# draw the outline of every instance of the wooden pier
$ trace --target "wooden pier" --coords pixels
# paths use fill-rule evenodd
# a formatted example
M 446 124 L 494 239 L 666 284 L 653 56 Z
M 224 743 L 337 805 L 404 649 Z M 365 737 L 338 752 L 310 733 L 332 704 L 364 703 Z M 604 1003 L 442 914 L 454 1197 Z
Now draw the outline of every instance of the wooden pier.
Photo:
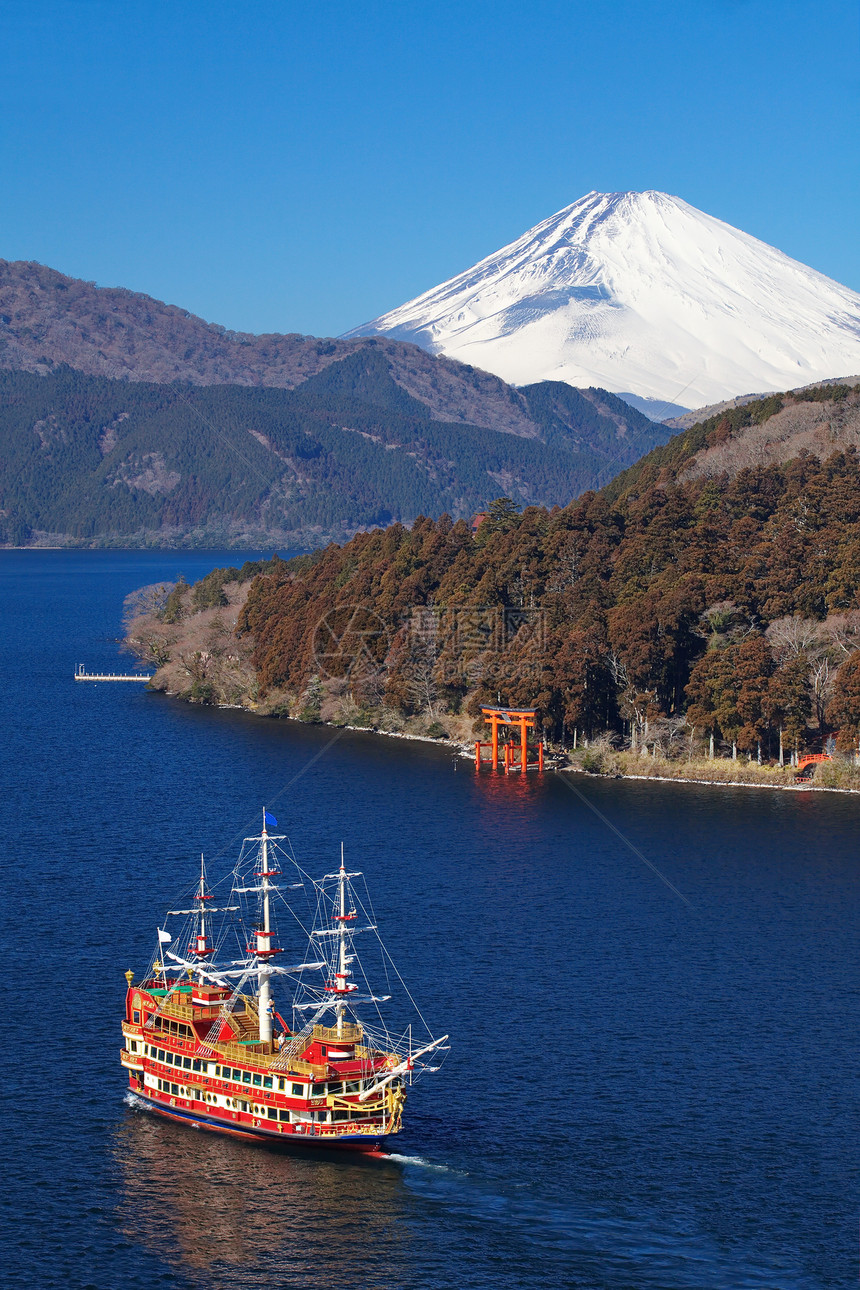
M 74 675 L 75 681 L 105 682 L 141 682 L 145 683 L 151 680 L 153 674 L 92 674 L 85 672 L 85 664 L 79 664 Z

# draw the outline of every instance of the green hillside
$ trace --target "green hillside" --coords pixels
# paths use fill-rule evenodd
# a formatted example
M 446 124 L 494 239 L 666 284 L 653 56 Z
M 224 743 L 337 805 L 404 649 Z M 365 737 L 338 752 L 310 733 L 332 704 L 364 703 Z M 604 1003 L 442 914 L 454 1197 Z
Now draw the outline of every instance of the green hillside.
M 371 345 L 334 362 L 293 390 L 221 384 L 212 386 L 116 381 L 60 367 L 47 375 L 18 371 L 0 373 L 0 543 L 18 545 L 35 542 L 245 544 L 267 540 L 315 546 L 330 538 L 342 540 L 362 528 L 398 521 L 408 523 L 420 514 L 468 517 L 503 491 L 528 504 L 563 505 L 588 488 L 598 486 L 660 441 L 666 432 L 611 395 L 547 383 L 517 392 L 522 422 L 531 433 L 512 433 L 435 418 L 429 405 L 406 391 L 393 377 L 389 356 Z

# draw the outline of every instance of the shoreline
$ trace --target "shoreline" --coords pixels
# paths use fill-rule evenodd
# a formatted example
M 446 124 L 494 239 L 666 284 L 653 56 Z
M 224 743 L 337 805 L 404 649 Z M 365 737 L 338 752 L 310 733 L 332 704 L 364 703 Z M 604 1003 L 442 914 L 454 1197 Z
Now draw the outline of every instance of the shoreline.
M 590 774 L 579 767 L 569 767 L 561 768 L 561 773 L 575 773 L 582 774 L 594 779 L 610 779 L 614 778 L 665 783 L 681 783 L 711 787 L 774 790 L 774 791 L 860 794 L 860 789 L 834 787 L 826 785 L 815 785 L 813 781 L 799 784 L 780 784 L 760 782 L 719 780 L 710 780 L 685 776 L 667 776 L 627 774 L 620 772 L 616 775 Z
M 591 779 L 618 779 L 664 783 L 677 783 L 721 788 L 760 789 L 776 791 L 832 793 L 860 795 L 860 788 L 846 788 L 815 784 L 814 780 L 806 783 L 774 783 L 701 778 L 688 775 L 645 775 L 621 772 L 613 774 L 593 774 L 576 765 L 546 767 L 546 773 L 579 774 Z M 464 760 L 474 763 L 474 755 L 467 744 L 450 738 L 425 735 L 403 731 L 388 731 L 370 727 L 339 724 L 331 721 L 305 722 L 293 717 L 270 717 L 242 704 L 218 704 L 213 706 L 221 710 L 233 710 L 268 719 L 292 721 L 303 726 L 318 726 L 364 734 L 426 743 L 450 750 Z M 160 691 L 164 696 L 187 702 L 180 694 Z

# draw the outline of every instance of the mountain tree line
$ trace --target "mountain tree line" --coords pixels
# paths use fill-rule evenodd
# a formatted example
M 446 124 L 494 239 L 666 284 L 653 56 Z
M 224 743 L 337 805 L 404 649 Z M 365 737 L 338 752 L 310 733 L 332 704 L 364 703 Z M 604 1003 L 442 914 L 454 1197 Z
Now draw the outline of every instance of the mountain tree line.
M 255 579 L 247 598 L 239 629 L 253 633 L 255 666 L 262 690 L 304 692 L 320 678 L 320 630 L 326 635 L 324 666 L 364 705 L 388 704 L 403 712 L 475 713 L 488 701 L 539 708 L 546 733 L 560 742 L 610 731 L 639 747 L 697 738 L 707 748 L 765 758 L 783 757 L 815 738 L 837 731 L 842 746 L 856 746 L 860 724 L 860 462 L 852 447 L 823 461 L 806 453 L 782 465 L 751 467 L 733 477 L 680 479 L 664 462 L 645 461 L 623 486 L 587 494 L 566 508 L 520 507 L 508 498 L 497 499 L 477 531 L 447 516 L 360 534 L 345 546 L 331 545 L 299 569 L 280 561 Z M 734 411 L 735 423 L 772 414 L 777 402 Z M 687 445 L 687 459 L 722 424 L 720 418 Z

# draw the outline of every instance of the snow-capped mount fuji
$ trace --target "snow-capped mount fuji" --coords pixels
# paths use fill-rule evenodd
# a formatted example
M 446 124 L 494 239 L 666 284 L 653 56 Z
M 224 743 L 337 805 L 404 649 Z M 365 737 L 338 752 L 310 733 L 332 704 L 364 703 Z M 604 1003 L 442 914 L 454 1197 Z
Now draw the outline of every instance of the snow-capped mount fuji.
M 607 194 L 592 192 L 454 278 L 346 335 L 386 334 L 486 370 L 515 385 L 558 379 L 576 386 L 598 386 L 628 397 L 653 415 L 710 404 L 744 393 L 794 388 L 826 378 L 860 372 L 860 295 L 753 237 L 665 193 L 650 191 Z

